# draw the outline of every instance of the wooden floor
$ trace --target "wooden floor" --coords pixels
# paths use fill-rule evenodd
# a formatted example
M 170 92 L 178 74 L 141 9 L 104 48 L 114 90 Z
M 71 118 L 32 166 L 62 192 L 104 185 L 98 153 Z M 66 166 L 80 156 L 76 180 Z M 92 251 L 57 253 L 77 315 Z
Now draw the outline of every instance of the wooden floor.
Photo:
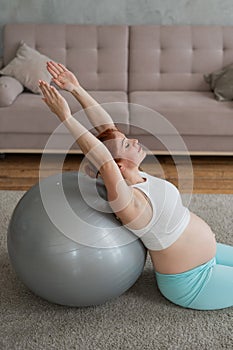
M 221 156 L 217 157 L 213 156 L 195 156 L 191 157 L 191 163 L 183 156 L 177 156 L 173 158 L 169 156 L 148 156 L 142 165 L 143 170 L 153 175 L 164 178 L 178 186 L 181 192 L 189 192 L 193 178 L 193 193 L 216 193 L 233 194 L 233 157 Z M 0 190 L 27 190 L 39 180 L 39 169 L 41 161 L 41 155 L 33 154 L 7 154 L 5 159 L 0 159 Z M 63 171 L 77 171 L 83 158 L 81 155 L 69 155 L 65 158 L 61 155 L 46 155 L 43 164 L 43 171 L 41 171 L 41 176 L 44 177 Z

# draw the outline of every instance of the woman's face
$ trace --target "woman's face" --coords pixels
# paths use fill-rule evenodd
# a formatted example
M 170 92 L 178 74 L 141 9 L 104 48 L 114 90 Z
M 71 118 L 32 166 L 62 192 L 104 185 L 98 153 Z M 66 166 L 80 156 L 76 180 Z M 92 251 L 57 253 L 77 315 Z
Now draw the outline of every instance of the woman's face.
M 127 138 L 124 134 L 118 131 L 114 131 L 114 132 L 116 138 L 107 141 L 107 146 L 110 150 L 115 158 L 119 158 L 124 161 L 128 161 L 128 163 L 133 163 L 134 166 L 139 166 L 145 157 L 146 153 L 142 146 L 140 144 L 137 139 L 131 139 Z M 108 144 L 109 141 L 109 146 Z

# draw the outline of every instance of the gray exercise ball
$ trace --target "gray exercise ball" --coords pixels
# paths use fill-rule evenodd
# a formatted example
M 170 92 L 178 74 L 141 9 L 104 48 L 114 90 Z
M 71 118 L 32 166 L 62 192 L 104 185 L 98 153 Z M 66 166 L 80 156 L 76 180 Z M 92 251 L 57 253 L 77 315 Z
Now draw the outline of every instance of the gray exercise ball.
M 111 211 L 107 201 L 105 188 L 101 180 L 96 180 L 78 172 L 65 172 L 44 179 L 27 191 L 16 206 L 9 224 L 7 241 L 10 260 L 15 271 L 22 282 L 35 294 L 53 303 L 70 306 L 87 306 L 100 304 L 119 296 L 131 287 L 142 273 L 146 258 L 146 250 L 143 244 L 128 230 L 122 226 Z

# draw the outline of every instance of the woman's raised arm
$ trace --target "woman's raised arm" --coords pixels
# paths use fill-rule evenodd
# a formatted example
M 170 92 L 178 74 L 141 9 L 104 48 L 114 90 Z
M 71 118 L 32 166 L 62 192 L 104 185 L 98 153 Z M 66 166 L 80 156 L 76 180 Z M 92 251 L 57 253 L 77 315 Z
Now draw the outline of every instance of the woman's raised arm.
M 100 133 L 110 128 L 112 129 L 116 128 L 113 121 L 111 117 L 94 98 L 90 96 L 84 88 L 82 88 L 79 82 L 73 73 L 71 72 L 65 67 L 62 64 L 51 61 L 47 63 L 47 68 L 49 72 L 53 77 L 53 81 L 55 82 L 57 86 L 70 92 L 79 102 L 83 108 L 89 120 L 96 130 Z
M 45 81 L 41 81 L 38 83 L 43 94 L 43 101 L 47 104 L 51 111 L 57 115 L 73 136 L 81 149 L 88 159 L 99 171 L 104 181 L 107 190 L 109 203 L 115 213 L 124 211 L 129 209 L 133 203 L 133 195 L 132 188 L 127 185 L 120 171 L 111 154 L 104 144 L 100 141 L 80 123 L 71 115 L 70 109 L 66 101 L 56 89 L 50 86 Z

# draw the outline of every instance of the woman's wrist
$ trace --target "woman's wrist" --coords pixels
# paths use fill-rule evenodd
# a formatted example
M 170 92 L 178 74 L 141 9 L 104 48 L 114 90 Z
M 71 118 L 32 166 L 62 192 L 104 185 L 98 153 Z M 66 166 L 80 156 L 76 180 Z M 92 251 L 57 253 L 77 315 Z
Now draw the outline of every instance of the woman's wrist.
M 72 90 L 71 91 L 72 95 L 75 97 L 79 97 L 79 96 L 81 97 L 85 91 L 81 86 L 82 85 L 74 85 Z
M 61 122 L 67 122 L 69 119 L 73 117 L 71 113 L 67 114 L 59 114 L 58 117 L 59 118 Z

